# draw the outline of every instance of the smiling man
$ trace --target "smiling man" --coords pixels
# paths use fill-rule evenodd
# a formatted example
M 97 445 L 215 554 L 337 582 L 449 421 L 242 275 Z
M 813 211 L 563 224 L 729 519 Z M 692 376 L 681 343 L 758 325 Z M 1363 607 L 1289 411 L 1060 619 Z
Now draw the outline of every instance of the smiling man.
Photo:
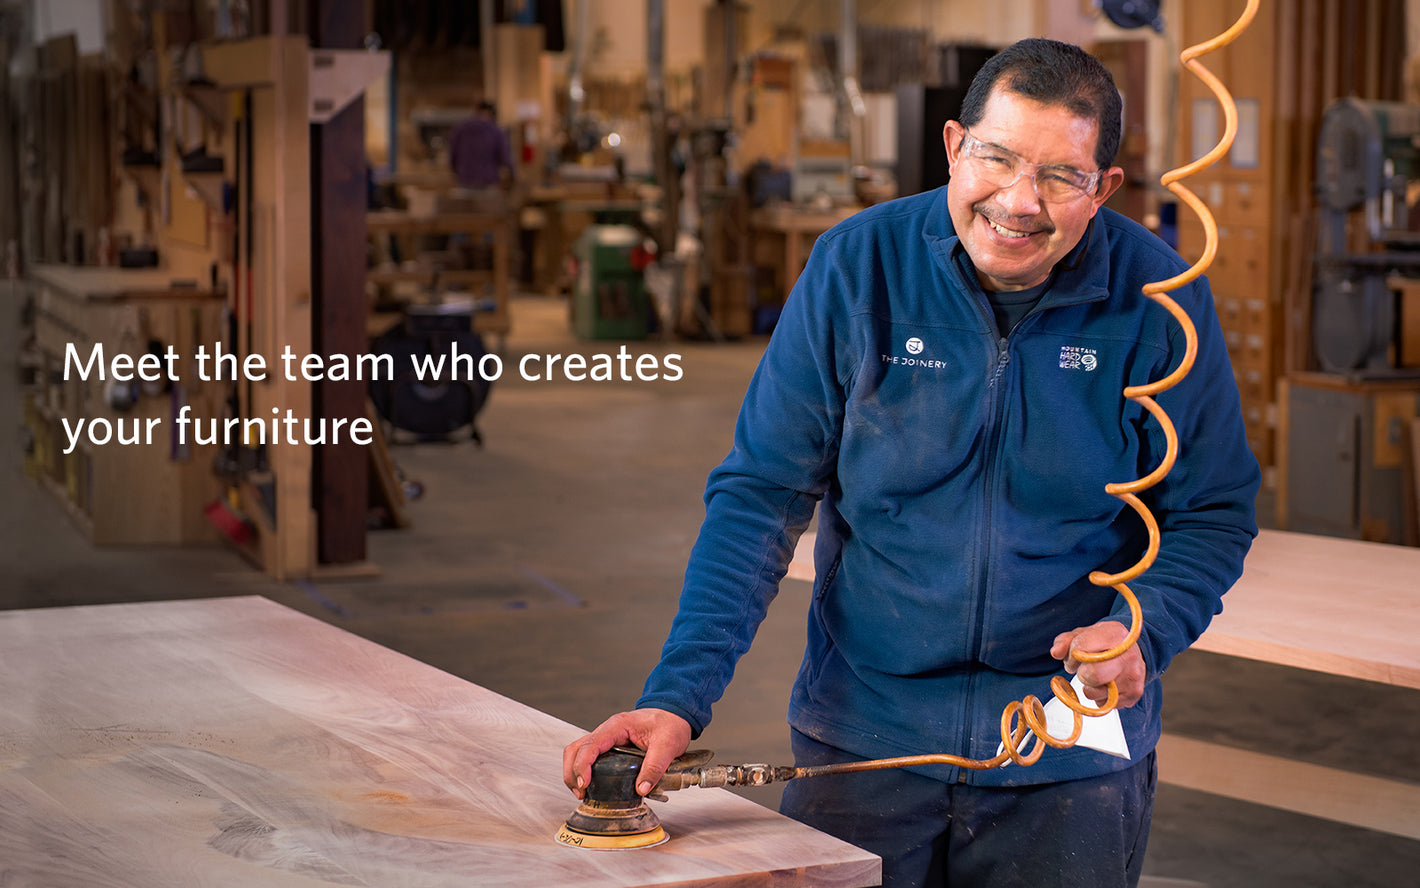
M 1141 519 L 1103 489 L 1157 467 L 1167 444 L 1157 422 L 1120 392 L 1167 375 L 1183 358 L 1185 337 L 1167 313 L 1140 294 L 1143 284 L 1178 275 L 1187 266 L 1163 242 L 1135 223 L 1101 207 L 1123 178 L 1111 164 L 1120 140 L 1120 97 L 1105 67 L 1078 47 L 1037 38 L 1013 45 L 987 62 L 943 136 L 952 179 L 945 188 L 870 208 L 819 238 L 745 397 L 731 452 L 708 480 L 705 523 L 690 558 L 677 618 L 635 710 L 615 715 L 564 751 L 564 780 L 580 797 L 596 755 L 620 743 L 644 748 L 643 794 L 704 727 L 778 588 L 798 536 L 817 511 L 816 575 L 803 663 L 787 709 L 798 765 L 940 752 L 982 760 L 997 753 L 1002 708 L 1028 694 L 1046 696 L 1052 674 L 1075 673 L 1088 696 L 1101 701 L 1111 680 L 1118 684 L 1127 758 L 1087 749 L 1047 750 L 1036 764 L 981 771 L 939 766 L 795 780 L 785 786 L 783 812 L 884 857 L 884 886 L 1136 885 L 1152 810 L 1163 670 L 1205 630 L 1238 575 L 1254 534 L 1259 470 L 1245 442 L 1235 383 L 1205 280 L 1173 293 L 1198 327 L 1199 351 L 1189 377 L 1159 398 L 1184 443 L 1168 477 L 1142 495 L 1162 527 L 1162 548 L 1153 568 L 1130 584 L 1144 607 L 1145 627 L 1137 645 L 1114 661 L 1081 665 L 1074 652 L 1107 650 L 1126 636 L 1129 619 L 1123 600 L 1087 580 L 1092 570 L 1119 571 L 1137 560 L 1149 542 Z

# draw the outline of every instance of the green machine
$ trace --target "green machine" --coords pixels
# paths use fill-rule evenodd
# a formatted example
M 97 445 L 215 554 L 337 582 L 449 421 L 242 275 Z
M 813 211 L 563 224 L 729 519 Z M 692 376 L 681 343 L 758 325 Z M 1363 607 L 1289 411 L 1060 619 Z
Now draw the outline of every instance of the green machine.
M 590 225 L 578 239 L 574 246 L 578 272 L 573 294 L 572 319 L 574 333 L 581 339 L 598 340 L 638 340 L 647 338 L 651 308 L 644 282 L 644 270 L 651 257 L 643 245 L 644 235 L 631 225 Z

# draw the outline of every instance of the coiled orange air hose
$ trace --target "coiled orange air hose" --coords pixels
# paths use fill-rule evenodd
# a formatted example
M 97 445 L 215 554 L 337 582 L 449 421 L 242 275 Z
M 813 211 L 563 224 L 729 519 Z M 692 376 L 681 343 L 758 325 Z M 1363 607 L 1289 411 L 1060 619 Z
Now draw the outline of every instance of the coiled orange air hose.
M 1124 501 L 1138 513 L 1148 529 L 1148 549 L 1136 564 L 1114 575 L 1095 570 L 1088 578 L 1096 586 L 1110 586 L 1128 603 L 1132 622 L 1127 637 L 1116 646 L 1101 652 L 1073 652 L 1074 659 L 1097 664 L 1120 656 L 1136 643 L 1143 626 L 1142 607 L 1126 583 L 1142 575 L 1153 563 L 1160 548 L 1160 532 L 1156 518 L 1138 495 L 1159 483 L 1171 471 L 1178 454 L 1178 437 L 1172 422 L 1153 397 L 1177 385 L 1192 368 L 1197 352 L 1197 332 L 1186 312 L 1166 294 L 1199 278 L 1214 260 L 1219 242 L 1216 221 L 1205 203 L 1180 181 L 1214 164 L 1229 151 L 1237 132 L 1237 108 L 1225 85 L 1197 59 L 1232 43 L 1247 28 L 1255 16 L 1261 0 L 1248 0 L 1245 10 L 1231 27 L 1215 38 L 1185 49 L 1180 55 L 1181 64 L 1212 90 L 1224 111 L 1225 127 L 1221 140 L 1202 157 L 1162 175 L 1160 182 L 1197 214 L 1205 229 L 1205 249 L 1197 263 L 1173 278 L 1144 285 L 1142 293 L 1169 312 L 1185 333 L 1185 352 L 1179 365 L 1168 375 L 1152 383 L 1124 388 L 1123 396 L 1141 405 L 1160 423 L 1166 437 L 1166 453 L 1156 469 L 1139 480 L 1106 484 L 1106 492 Z M 1046 747 L 1069 748 L 1079 739 L 1085 717 L 1100 717 L 1117 708 L 1118 689 L 1111 681 L 1107 700 L 1095 709 L 1079 701 L 1068 680 L 1056 675 L 1051 682 L 1052 692 L 1073 712 L 1073 728 L 1068 738 L 1055 738 L 1046 731 L 1044 707 L 1034 694 L 1008 704 L 1001 717 L 1002 752 L 988 759 L 970 759 L 946 754 L 905 757 L 795 770 L 818 773 L 842 773 L 880 767 L 903 767 L 930 764 L 948 764 L 975 770 L 995 768 L 1009 761 L 1024 765 L 1034 764 Z M 1028 752 L 1019 751 L 1032 733 L 1037 739 Z
M 1197 352 L 1197 332 L 1189 316 L 1167 293 L 1191 282 L 1203 274 L 1216 255 L 1218 240 L 1216 221 L 1203 201 L 1179 181 L 1217 163 L 1230 149 L 1237 131 L 1237 106 L 1222 83 L 1197 58 L 1232 43 L 1255 18 L 1261 0 L 1248 0 L 1245 10 L 1231 27 L 1215 38 L 1185 49 L 1180 55 L 1181 64 L 1213 91 L 1224 111 L 1225 127 L 1221 141 L 1202 157 L 1164 174 L 1159 181 L 1193 210 L 1205 227 L 1206 245 L 1198 262 L 1176 277 L 1144 285 L 1143 294 L 1167 310 L 1182 328 L 1186 339 L 1184 355 L 1178 366 L 1160 381 L 1124 388 L 1122 396 L 1141 405 L 1159 422 L 1168 446 L 1159 466 L 1140 480 L 1107 484 L 1106 492 L 1124 501 L 1137 512 L 1149 530 L 1146 553 L 1132 566 L 1114 575 L 1095 570 L 1088 578 L 1094 585 L 1111 587 L 1128 603 L 1132 624 L 1124 641 L 1102 652 L 1073 652 L 1077 661 L 1096 663 L 1118 658 L 1137 642 L 1144 623 L 1139 601 L 1126 584 L 1144 573 L 1155 561 L 1161 542 L 1157 520 L 1138 495 L 1159 483 L 1175 465 L 1179 444 L 1174 424 L 1153 397 L 1177 385 L 1191 371 Z M 1074 745 L 1082 732 L 1083 717 L 1099 717 L 1117 709 L 1118 689 L 1114 682 L 1109 683 L 1107 701 L 1094 708 L 1080 701 L 1069 681 L 1058 675 L 1051 679 L 1051 691 L 1073 714 L 1073 729 L 1066 739 L 1048 734 L 1043 704 L 1034 694 L 1006 705 L 1001 718 L 1002 751 L 988 759 L 972 759 L 949 754 L 928 754 L 800 768 L 773 768 L 764 765 L 722 766 L 716 770 L 729 774 L 699 785 L 755 785 L 800 777 L 937 764 L 951 765 L 972 770 L 987 770 L 1011 762 L 1027 766 L 1037 761 L 1046 746 L 1065 749 Z M 699 783 L 698 776 L 669 778 L 661 788 L 679 788 L 675 783 Z M 1037 739 L 1027 752 L 1022 751 L 1032 734 Z

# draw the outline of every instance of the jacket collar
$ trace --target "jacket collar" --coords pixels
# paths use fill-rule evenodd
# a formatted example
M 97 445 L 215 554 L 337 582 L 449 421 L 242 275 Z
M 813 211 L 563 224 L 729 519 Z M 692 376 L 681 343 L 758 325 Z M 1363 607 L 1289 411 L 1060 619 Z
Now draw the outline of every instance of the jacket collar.
M 1054 267 L 1055 281 L 1042 298 L 1041 307 L 1072 305 L 1104 300 L 1109 296 L 1110 262 L 1106 215 L 1112 211 L 1102 208 L 1091 221 L 1081 241 Z M 954 229 L 947 203 L 948 184 L 937 189 L 923 225 L 922 236 L 941 267 L 951 275 L 968 293 L 979 293 L 982 289 L 969 256 Z

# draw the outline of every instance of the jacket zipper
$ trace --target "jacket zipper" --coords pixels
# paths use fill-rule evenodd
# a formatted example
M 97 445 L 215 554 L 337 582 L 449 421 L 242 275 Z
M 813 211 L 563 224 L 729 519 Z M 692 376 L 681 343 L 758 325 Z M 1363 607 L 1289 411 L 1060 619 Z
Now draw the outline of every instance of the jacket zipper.
M 971 652 L 972 659 L 977 661 L 982 653 L 986 606 L 991 580 L 990 568 L 992 549 L 993 497 L 1001 438 L 1005 399 L 997 385 L 1004 374 L 1010 361 L 1008 338 L 1002 337 L 997 340 L 997 359 L 988 388 L 991 392 L 990 415 L 991 428 L 989 437 L 983 489 L 983 513 L 981 545 L 981 563 L 983 567 L 980 578 Z
M 995 475 L 1005 400 L 997 384 L 1002 378 L 1010 362 L 1008 337 L 1002 336 L 996 340 L 997 354 L 988 384 L 990 433 L 988 440 L 987 461 L 983 493 L 980 553 L 980 571 L 970 650 L 971 661 L 978 661 L 982 652 L 987 599 L 990 582 L 990 570 L 993 511 L 992 506 Z M 976 691 L 977 671 L 972 670 L 963 703 L 962 724 L 968 729 L 963 738 L 963 755 L 971 757 L 971 743 L 975 739 L 971 732 L 973 703 Z M 967 782 L 967 772 L 963 768 L 957 775 L 958 782 Z

